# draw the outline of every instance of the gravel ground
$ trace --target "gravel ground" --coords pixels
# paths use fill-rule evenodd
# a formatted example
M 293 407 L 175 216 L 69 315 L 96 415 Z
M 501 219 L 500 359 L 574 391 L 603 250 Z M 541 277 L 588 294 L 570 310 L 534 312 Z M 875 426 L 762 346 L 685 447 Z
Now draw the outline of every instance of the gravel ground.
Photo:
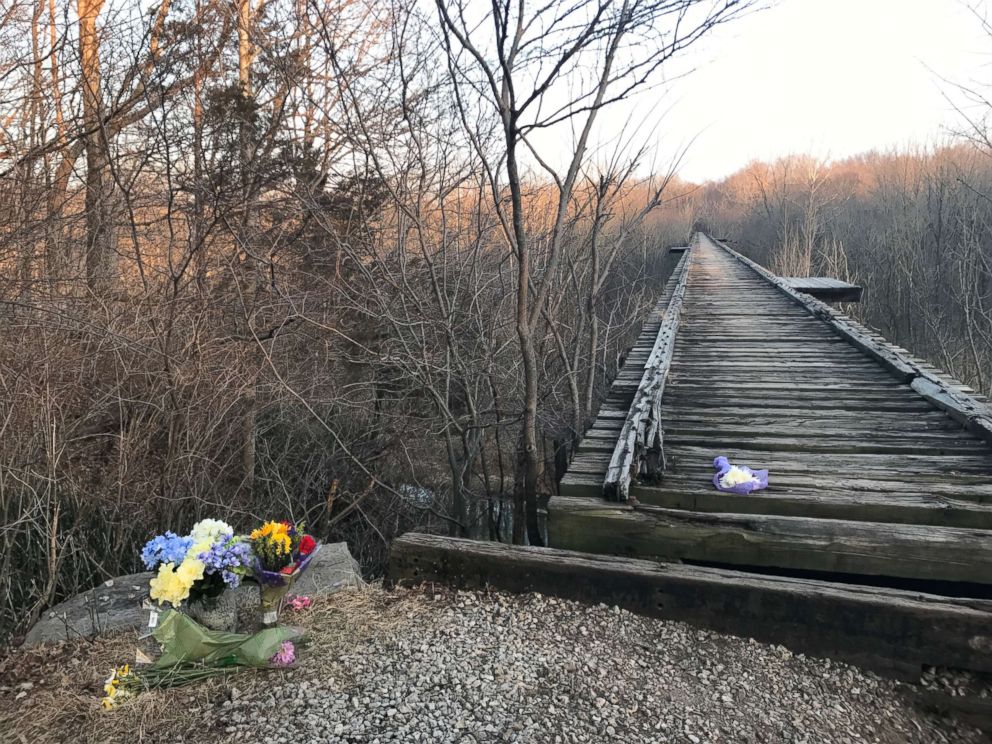
M 212 702 L 213 731 L 221 740 L 283 743 L 482 742 L 733 742 L 781 742 L 818 744 L 876 742 L 896 744 L 988 741 L 979 731 L 914 708 L 909 688 L 842 664 L 795 655 L 783 648 L 694 629 L 683 624 L 646 619 L 608 606 L 593 607 L 541 596 L 416 590 L 387 593 L 374 587 L 356 593 L 372 600 L 328 615 L 319 608 L 301 621 L 313 629 L 315 640 L 298 669 L 280 676 L 264 675 L 233 679 L 223 699 Z M 337 622 L 364 626 L 355 636 L 324 636 Z

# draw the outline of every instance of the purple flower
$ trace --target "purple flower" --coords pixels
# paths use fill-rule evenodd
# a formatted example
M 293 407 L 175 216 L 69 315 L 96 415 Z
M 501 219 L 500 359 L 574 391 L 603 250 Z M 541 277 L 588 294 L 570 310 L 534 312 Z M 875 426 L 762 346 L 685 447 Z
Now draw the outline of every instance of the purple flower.
M 211 546 L 210 550 L 200 553 L 197 557 L 205 564 L 205 573 L 209 575 L 220 573 L 224 582 L 232 588 L 237 588 L 240 584 L 242 577 L 248 572 L 252 558 L 250 544 L 240 538 L 225 537 L 224 539 Z
M 755 490 L 766 488 L 768 484 L 768 470 L 762 470 L 754 471 L 745 466 L 732 465 L 725 456 L 720 456 L 714 459 L 713 465 L 718 471 L 713 477 L 713 484 L 718 490 L 741 495 L 746 495 Z
M 293 643 L 289 641 L 283 641 L 279 651 L 271 657 L 270 662 L 276 666 L 289 666 L 295 662 L 295 648 Z

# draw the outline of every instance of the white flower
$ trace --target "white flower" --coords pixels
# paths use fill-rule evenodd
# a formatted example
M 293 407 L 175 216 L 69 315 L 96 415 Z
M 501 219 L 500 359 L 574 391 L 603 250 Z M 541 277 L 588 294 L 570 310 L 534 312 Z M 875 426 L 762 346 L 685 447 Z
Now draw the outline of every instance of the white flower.
M 200 553 L 208 551 L 213 544 L 222 536 L 229 536 L 233 534 L 233 528 L 222 520 L 204 519 L 194 525 L 189 535 L 192 542 L 188 555 L 195 557 Z
M 758 482 L 758 478 L 752 474 L 736 466 L 731 466 L 730 470 L 720 478 L 720 485 L 725 488 L 731 488 L 738 485 L 747 483 Z

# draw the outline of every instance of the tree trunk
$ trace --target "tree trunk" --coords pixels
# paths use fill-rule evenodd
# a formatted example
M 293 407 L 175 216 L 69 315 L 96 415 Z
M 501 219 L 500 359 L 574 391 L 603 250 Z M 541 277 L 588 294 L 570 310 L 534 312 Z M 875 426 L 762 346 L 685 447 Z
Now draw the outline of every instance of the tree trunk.
M 86 159 L 85 196 L 86 224 L 87 231 L 85 264 L 87 285 L 91 291 L 102 293 L 109 289 L 113 281 L 116 251 L 112 201 L 113 195 L 112 180 L 107 178 L 108 156 L 103 126 L 99 38 L 96 21 L 105 0 L 78 0 L 79 36 L 84 132 L 83 136 Z
M 544 463 L 538 449 L 538 433 L 537 420 L 539 375 L 536 352 L 533 341 L 533 335 L 528 327 L 518 325 L 518 335 L 520 342 L 524 373 L 524 417 L 521 441 L 522 453 L 521 461 L 524 468 L 522 483 L 523 490 L 522 497 L 525 515 L 527 541 L 532 545 L 543 545 L 543 539 L 539 528 L 538 511 L 538 493 Z M 515 539 L 518 532 L 518 527 L 515 522 L 514 529 Z

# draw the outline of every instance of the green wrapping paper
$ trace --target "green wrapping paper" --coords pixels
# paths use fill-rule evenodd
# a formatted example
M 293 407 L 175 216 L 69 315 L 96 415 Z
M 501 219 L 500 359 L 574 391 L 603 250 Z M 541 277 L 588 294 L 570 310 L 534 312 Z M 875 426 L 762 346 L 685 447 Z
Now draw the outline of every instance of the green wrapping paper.
M 266 628 L 254 634 L 248 634 L 209 630 L 182 613 L 166 609 L 152 635 L 162 647 L 162 654 L 153 665 L 152 669 L 171 669 L 182 665 L 193 664 L 217 667 L 240 666 L 265 667 L 284 641 L 299 641 L 304 635 L 304 629 L 284 626 Z

